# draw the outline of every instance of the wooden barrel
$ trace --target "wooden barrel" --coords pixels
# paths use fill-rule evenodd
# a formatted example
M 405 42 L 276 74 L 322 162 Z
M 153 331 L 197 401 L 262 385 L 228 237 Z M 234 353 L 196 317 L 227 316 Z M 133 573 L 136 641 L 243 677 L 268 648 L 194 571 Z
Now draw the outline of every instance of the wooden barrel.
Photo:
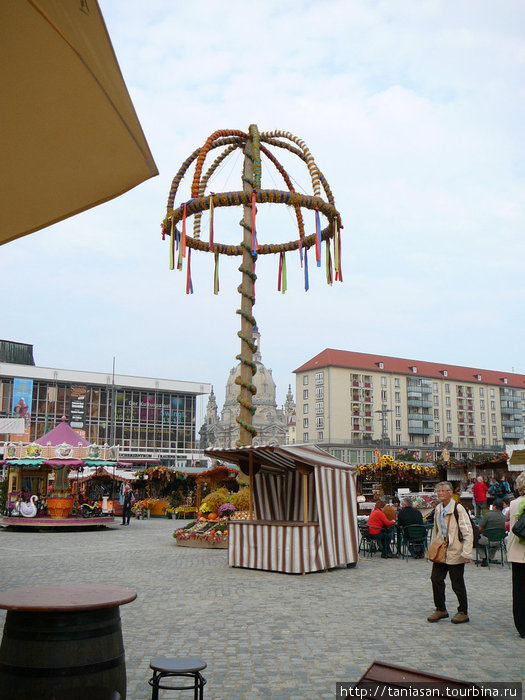
M 114 607 L 76 612 L 25 612 L 8 610 L 0 652 L 0 700 L 51 700 L 55 691 L 64 691 L 72 688 L 95 686 L 108 688 L 119 692 L 122 700 L 126 700 L 126 679 L 125 656 L 121 628 L 119 608 Z

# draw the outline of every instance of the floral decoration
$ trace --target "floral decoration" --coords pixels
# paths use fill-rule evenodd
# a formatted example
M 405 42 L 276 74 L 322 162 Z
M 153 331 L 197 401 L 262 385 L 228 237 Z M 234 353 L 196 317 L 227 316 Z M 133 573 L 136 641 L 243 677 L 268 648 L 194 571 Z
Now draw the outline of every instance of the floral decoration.
M 236 507 L 231 503 L 227 502 L 225 503 L 219 507 L 218 512 L 219 517 L 228 516 L 229 516 L 236 511 Z

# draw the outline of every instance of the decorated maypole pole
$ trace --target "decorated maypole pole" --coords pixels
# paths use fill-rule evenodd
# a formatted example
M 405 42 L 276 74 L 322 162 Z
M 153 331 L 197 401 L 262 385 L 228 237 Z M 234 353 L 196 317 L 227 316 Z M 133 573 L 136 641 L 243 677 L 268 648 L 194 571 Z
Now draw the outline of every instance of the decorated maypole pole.
M 219 294 L 219 259 L 221 255 L 241 257 L 241 283 L 238 288 L 241 298 L 241 329 L 238 333 L 241 341 L 241 351 L 237 358 L 240 362 L 240 375 L 235 380 L 241 389 L 237 400 L 240 405 L 239 415 L 236 419 L 240 427 L 238 446 L 250 446 L 257 432 L 253 424 L 255 387 L 252 380 L 256 370 L 253 358 L 256 347 L 253 339 L 255 291 L 255 265 L 257 256 L 271 254 L 279 256 L 277 289 L 285 294 L 287 286 L 286 252 L 298 251 L 300 264 L 304 274 L 305 291 L 309 290 L 308 251 L 314 247 L 317 267 L 321 267 L 322 243 L 326 244 L 325 261 L 327 284 L 342 280 L 340 231 L 342 227 L 340 215 L 336 208 L 331 190 L 305 143 L 289 132 L 278 130 L 260 133 L 256 125 L 251 125 L 247 133 L 236 130 L 219 130 L 210 135 L 202 147 L 196 149 L 184 162 L 172 182 L 162 229 L 163 240 L 168 238 L 170 245 L 170 269 L 182 270 L 186 259 L 186 294 L 193 293 L 191 270 L 191 251 L 195 250 L 213 253 L 215 262 L 213 281 L 214 294 Z M 267 244 L 258 239 L 256 223 L 257 205 L 266 203 L 285 204 L 295 209 L 299 237 L 288 242 Z M 238 148 L 244 153 L 242 190 L 218 193 L 206 193 L 209 181 L 223 161 Z M 240 245 L 220 243 L 215 240 L 214 212 L 217 207 L 243 206 L 242 225 L 243 233 Z M 313 193 L 309 195 L 296 193 L 290 177 L 273 152 L 273 148 L 287 150 L 304 162 L 310 176 Z M 262 155 L 273 164 L 284 181 L 287 190 L 262 189 Z M 190 198 L 176 207 L 175 200 L 180 184 L 194 160 L 195 165 Z M 304 229 L 303 208 L 314 212 L 314 232 L 307 236 Z M 204 211 L 209 211 L 209 243 L 201 239 L 201 218 Z M 211 150 L 223 148 L 203 176 L 202 171 L 206 157 Z M 187 218 L 193 216 L 193 237 L 187 233 Z M 328 225 L 321 229 L 321 214 L 325 217 Z M 320 194 L 323 189 L 326 200 Z

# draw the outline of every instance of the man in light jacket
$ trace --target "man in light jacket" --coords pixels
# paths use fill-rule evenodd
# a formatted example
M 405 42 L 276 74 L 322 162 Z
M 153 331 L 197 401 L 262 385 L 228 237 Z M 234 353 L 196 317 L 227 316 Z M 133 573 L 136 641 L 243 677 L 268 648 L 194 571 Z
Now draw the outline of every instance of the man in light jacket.
M 464 569 L 465 563 L 469 563 L 472 557 L 473 539 L 473 531 L 470 519 L 464 507 L 453 500 L 453 486 L 448 482 L 440 482 L 435 489 L 440 502 L 435 510 L 434 525 L 432 536 L 432 541 L 442 542 L 448 541 L 445 563 L 433 563 L 431 579 L 436 610 L 426 619 L 430 622 L 435 622 L 449 617 L 445 602 L 445 580 L 448 572 L 453 590 L 458 600 L 458 609 L 451 622 L 457 624 L 469 622 L 467 593 L 464 578 Z

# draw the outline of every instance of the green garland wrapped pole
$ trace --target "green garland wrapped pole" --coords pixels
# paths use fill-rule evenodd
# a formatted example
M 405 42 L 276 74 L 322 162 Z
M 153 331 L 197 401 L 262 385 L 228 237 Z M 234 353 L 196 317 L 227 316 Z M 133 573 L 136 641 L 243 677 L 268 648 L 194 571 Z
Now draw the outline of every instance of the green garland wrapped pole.
M 212 252 L 215 260 L 213 280 L 214 294 L 219 292 L 218 267 L 218 255 L 240 256 L 241 283 L 238 288 L 241 298 L 241 307 L 237 312 L 241 317 L 241 328 L 238 334 L 241 341 L 241 351 L 237 357 L 241 368 L 240 375 L 235 380 L 241 389 L 237 400 L 241 408 L 237 420 L 240 427 L 238 446 L 250 446 L 257 432 L 252 422 L 255 411 L 252 400 L 257 391 L 252 381 L 256 370 L 253 355 L 256 351 L 252 330 L 256 324 L 253 312 L 256 279 L 255 266 L 258 255 L 275 254 L 279 259 L 278 289 L 284 293 L 286 289 L 286 252 L 298 251 L 300 264 L 304 271 L 305 291 L 309 288 L 307 252 L 311 246 L 315 249 L 317 266 L 321 268 L 321 241 L 326 241 L 326 280 L 331 285 L 333 280 L 342 282 L 341 257 L 341 217 L 336 208 L 331 190 L 305 143 L 289 132 L 278 130 L 260 133 L 256 125 L 251 125 L 247 133 L 236 130 L 219 130 L 210 135 L 202 147 L 195 150 L 184 162 L 172 182 L 167 205 L 167 212 L 162 224 L 162 238 L 169 241 L 169 268 L 181 270 L 186 259 L 186 293 L 193 293 L 191 274 L 191 250 Z M 256 222 L 257 206 L 266 203 L 285 204 L 295 209 L 299 238 L 285 243 L 264 243 L 258 240 Z M 237 149 L 241 149 L 244 155 L 242 190 L 222 193 L 206 193 L 208 183 L 218 166 Z M 223 244 L 215 240 L 214 214 L 217 209 L 230 206 L 243 206 L 242 225 L 243 233 L 240 245 Z M 310 176 L 313 194 L 305 195 L 296 192 L 290 177 L 269 147 L 289 151 L 304 162 Z M 262 154 L 276 167 L 288 190 L 262 189 Z M 195 165 L 191 189 L 191 198 L 175 207 L 175 200 L 180 184 L 194 161 Z M 201 239 L 201 216 L 204 211 L 209 211 L 210 225 L 209 243 Z M 305 235 L 302 208 L 312 211 L 313 234 Z M 203 175 L 203 168 L 208 152 L 219 148 L 223 149 Z M 187 233 L 187 220 L 193 216 L 193 236 Z M 325 217 L 327 225 L 321 230 L 320 215 Z M 322 189 L 326 198 L 321 197 Z

